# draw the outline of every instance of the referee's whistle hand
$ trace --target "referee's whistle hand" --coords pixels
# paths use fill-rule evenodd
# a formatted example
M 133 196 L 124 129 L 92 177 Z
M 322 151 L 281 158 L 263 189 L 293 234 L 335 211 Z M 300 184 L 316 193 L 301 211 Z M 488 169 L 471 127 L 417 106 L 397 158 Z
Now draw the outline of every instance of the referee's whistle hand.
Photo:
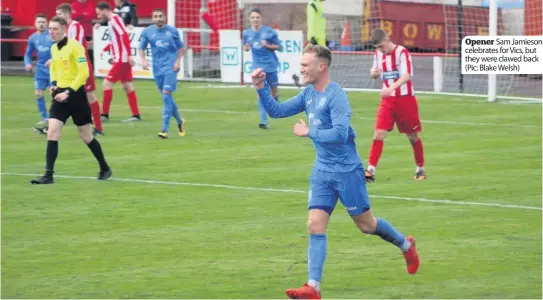
M 57 88 L 56 86 L 51 86 L 49 90 L 50 94 L 52 95 L 55 91 Z
M 68 94 L 65 92 L 63 92 L 58 94 L 53 98 L 58 102 L 62 102 L 66 101 L 67 97 L 68 99 Z

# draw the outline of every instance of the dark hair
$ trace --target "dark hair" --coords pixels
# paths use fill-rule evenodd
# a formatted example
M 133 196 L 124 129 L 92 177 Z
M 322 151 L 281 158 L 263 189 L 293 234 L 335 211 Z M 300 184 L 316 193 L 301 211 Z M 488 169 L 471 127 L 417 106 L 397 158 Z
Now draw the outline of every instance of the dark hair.
M 42 18 L 46 19 L 47 21 L 47 17 L 46 15 L 42 13 L 38 13 L 37 15 L 36 13 L 35 19 Z
M 326 47 L 318 45 L 314 45 L 310 44 L 304 49 L 303 53 L 314 53 L 317 57 L 317 58 L 326 60 L 329 68 L 331 66 L 332 58 L 332 54 L 330 50 Z
M 56 10 L 60 10 L 66 13 L 72 14 L 72 8 L 70 4 L 68 3 L 62 3 L 56 7 Z
M 262 15 L 262 13 L 261 9 L 257 8 L 254 8 L 250 10 L 249 15 L 251 15 L 253 13 L 259 13 L 257 14 Z
M 60 24 L 62 26 L 66 26 L 67 24 L 66 18 L 65 20 L 64 18 L 57 16 L 56 16 L 51 19 L 51 22 L 55 22 Z
M 387 33 L 382 29 L 381 28 L 374 30 L 372 33 L 370 41 L 372 45 L 376 46 L 387 39 L 388 37 Z
M 165 11 L 161 8 L 156 8 L 152 10 L 152 13 L 158 12 L 162 12 L 160 13 L 165 14 Z
M 104 9 L 110 11 L 111 11 L 111 7 L 109 3 L 104 1 L 100 1 L 102 2 L 99 2 L 96 6 L 97 9 L 104 10 Z

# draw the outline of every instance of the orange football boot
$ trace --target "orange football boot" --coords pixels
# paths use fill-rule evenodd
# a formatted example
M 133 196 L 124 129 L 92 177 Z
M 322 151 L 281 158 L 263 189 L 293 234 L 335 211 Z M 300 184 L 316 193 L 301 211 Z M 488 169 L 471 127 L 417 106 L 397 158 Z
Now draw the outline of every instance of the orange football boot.
M 317 291 L 306 283 L 304 283 L 304 284 L 301 288 L 295 289 L 288 289 L 286 290 L 286 294 L 289 298 L 290 299 L 321 299 L 321 296 L 319 291 Z
M 408 251 L 403 253 L 407 266 L 407 272 L 412 275 L 414 275 L 417 271 L 419 267 L 419 259 L 415 244 L 415 239 L 411 236 L 407 236 L 407 240 L 411 243 L 411 246 Z

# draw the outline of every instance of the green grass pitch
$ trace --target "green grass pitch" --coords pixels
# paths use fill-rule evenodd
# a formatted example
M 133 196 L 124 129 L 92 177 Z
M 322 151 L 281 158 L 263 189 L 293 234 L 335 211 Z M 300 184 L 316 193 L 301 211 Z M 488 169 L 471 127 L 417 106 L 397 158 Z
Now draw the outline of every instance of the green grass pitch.
M 135 123 L 120 122 L 130 116 L 125 94 L 116 86 L 110 122 L 104 124 L 106 135 L 98 138 L 113 169 L 113 179 L 102 183 L 94 179 L 99 169 L 88 148 L 79 140 L 71 119 L 63 132 L 56 169 L 56 184 L 48 186 L 31 186 L 29 180 L 44 171 L 45 138 L 34 133 L 30 128 L 38 119 L 31 77 L 2 77 L 1 106 L 2 170 L 2 298 L 285 298 L 284 289 L 301 285 L 306 279 L 307 234 L 306 229 L 308 178 L 315 155 L 311 141 L 293 136 L 291 127 L 298 117 L 271 121 L 271 130 L 259 130 L 255 91 L 249 88 L 202 88 L 203 84 L 180 83 L 175 98 L 187 123 L 187 137 L 178 137 L 173 120 L 168 141 L 157 138 L 161 125 L 162 101 L 152 81 L 135 81 L 143 122 Z M 542 233 L 541 188 L 541 104 L 488 104 L 482 99 L 419 95 L 428 181 L 412 182 L 414 167 L 412 150 L 406 138 L 395 131 L 388 136 L 375 183 L 369 185 L 374 215 L 388 219 L 402 232 L 416 236 L 421 260 L 419 273 L 409 277 L 400 250 L 374 236 L 360 234 L 339 204 L 328 228 L 329 250 L 324 272 L 322 296 L 329 298 L 541 298 Z M 359 153 L 365 162 L 371 142 L 378 94 L 349 92 Z M 294 95 L 295 90 L 282 90 L 282 100 Z

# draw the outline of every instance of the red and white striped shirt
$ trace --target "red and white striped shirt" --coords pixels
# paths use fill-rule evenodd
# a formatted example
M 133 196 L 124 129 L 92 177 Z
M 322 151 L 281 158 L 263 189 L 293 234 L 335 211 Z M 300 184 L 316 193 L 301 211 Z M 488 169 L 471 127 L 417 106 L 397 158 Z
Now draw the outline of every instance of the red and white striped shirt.
M 383 81 L 383 89 L 389 87 L 400 78 L 403 74 L 409 73 L 412 78 L 413 74 L 413 66 L 411 57 L 407 49 L 402 46 L 397 45 L 389 55 L 385 54 L 376 49 L 374 55 L 373 68 L 378 68 L 382 70 L 381 74 L 381 78 Z M 413 86 L 411 79 L 401 86 L 394 90 L 391 96 L 411 96 L 416 95 Z
M 87 43 L 83 26 L 78 21 L 72 20 L 69 25 L 67 29 L 67 37 L 73 39 L 77 41 L 87 50 Z
M 122 18 L 118 15 L 114 14 L 108 24 L 110 35 L 110 39 L 112 54 L 116 63 L 125 63 L 129 62 L 129 58 L 131 55 L 131 51 L 129 35 L 127 31 Z

